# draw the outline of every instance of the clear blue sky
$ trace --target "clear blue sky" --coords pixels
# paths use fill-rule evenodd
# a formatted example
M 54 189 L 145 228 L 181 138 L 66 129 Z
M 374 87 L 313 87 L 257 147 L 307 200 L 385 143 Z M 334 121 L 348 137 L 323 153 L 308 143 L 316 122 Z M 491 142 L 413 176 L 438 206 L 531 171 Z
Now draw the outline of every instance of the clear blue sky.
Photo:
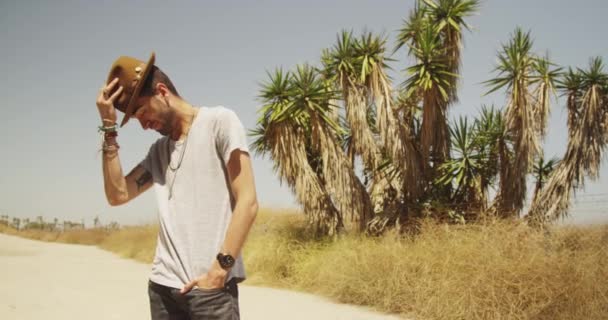
M 100 122 L 95 103 L 96 92 L 105 79 L 110 65 L 120 55 L 129 55 L 145 59 L 152 50 L 156 51 L 158 65 L 171 77 L 184 99 L 196 105 L 223 105 L 236 111 L 247 128 L 255 127 L 259 83 L 266 80 L 265 71 L 280 66 L 288 68 L 303 62 L 318 63 L 321 49 L 333 45 L 337 33 L 344 28 L 359 32 L 366 29 L 386 34 L 392 45 L 397 31 L 413 5 L 413 1 L 317 1 L 80 1 L 0 1 L 0 106 L 2 113 L 0 140 L 3 150 L 0 159 L 0 213 L 12 216 L 68 219 L 90 223 L 97 214 L 103 222 L 117 221 L 123 224 L 135 224 L 155 221 L 157 212 L 152 190 L 123 207 L 113 208 L 105 203 L 101 171 L 100 142 L 96 128 Z M 475 29 L 465 33 L 460 102 L 451 109 L 450 117 L 476 114 L 481 103 L 505 104 L 503 93 L 482 98 L 485 88 L 479 83 L 490 78 L 500 44 L 506 41 L 516 26 L 532 30 L 535 52 L 548 52 L 559 65 L 586 67 L 589 57 L 598 55 L 608 59 L 608 43 L 605 36 L 608 21 L 604 18 L 608 5 L 604 0 L 567 1 L 543 0 L 485 0 L 478 15 L 468 20 Z M 607 169 L 604 161 L 600 181 L 588 184 L 575 203 L 572 213 L 575 222 L 595 222 L 608 219 L 604 208 L 608 203 Z M 255 156 L 253 161 L 260 202 L 265 207 L 293 207 L 294 202 L 289 190 L 280 184 L 271 169 L 271 161 Z M 149 146 L 157 137 L 156 132 L 144 132 L 137 123 L 130 123 L 119 132 L 123 168 L 126 173 L 145 156 Z M 564 101 L 554 102 L 545 152 L 547 156 L 563 156 L 567 134 Z M 404 79 L 402 71 L 409 63 L 400 51 L 395 57 L 393 76 L 398 84 Z

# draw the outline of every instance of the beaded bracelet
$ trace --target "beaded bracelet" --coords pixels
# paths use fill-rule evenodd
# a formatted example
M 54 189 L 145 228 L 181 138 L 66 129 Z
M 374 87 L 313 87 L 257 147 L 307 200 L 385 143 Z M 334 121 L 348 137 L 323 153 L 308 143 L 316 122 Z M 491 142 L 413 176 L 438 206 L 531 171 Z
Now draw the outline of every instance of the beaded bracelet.
M 112 132 L 116 132 L 117 130 L 117 125 L 116 123 L 113 125 L 108 127 L 104 126 L 99 126 L 98 129 L 99 132 L 103 132 L 105 133 Z

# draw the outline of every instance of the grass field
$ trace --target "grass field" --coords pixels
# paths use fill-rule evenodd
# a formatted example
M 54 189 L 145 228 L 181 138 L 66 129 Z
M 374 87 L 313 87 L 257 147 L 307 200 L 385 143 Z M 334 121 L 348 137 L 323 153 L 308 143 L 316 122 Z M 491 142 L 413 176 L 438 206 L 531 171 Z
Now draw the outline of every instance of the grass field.
M 245 248 L 245 262 L 249 277 L 247 283 L 301 290 L 329 297 L 341 302 L 371 306 L 384 311 L 411 316 L 417 319 L 608 319 L 608 226 L 582 227 L 559 227 L 546 232 L 539 232 L 517 222 L 489 222 L 482 225 L 450 226 L 428 222 L 423 223 L 417 236 L 400 236 L 393 234 L 372 238 L 355 235 L 345 235 L 338 239 L 312 239 L 306 230 L 303 217 L 294 213 L 286 214 L 265 210 L 260 213 Z M 158 226 L 140 226 L 111 231 L 93 229 L 56 233 L 29 230 L 20 232 L 3 227 L 0 231 L 41 240 L 95 245 L 123 256 L 145 262 L 152 261 Z

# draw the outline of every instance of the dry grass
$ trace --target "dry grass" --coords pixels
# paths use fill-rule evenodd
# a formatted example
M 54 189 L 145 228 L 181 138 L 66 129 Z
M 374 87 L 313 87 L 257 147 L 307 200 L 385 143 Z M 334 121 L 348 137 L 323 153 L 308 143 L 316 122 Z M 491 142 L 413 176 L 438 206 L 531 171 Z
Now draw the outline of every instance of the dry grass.
M 146 225 L 148 226 L 126 227 L 122 228 L 113 232 L 100 243 L 97 245 L 101 248 L 115 253 L 121 256 L 121 257 L 133 259 L 145 263 L 151 263 L 154 257 L 155 250 L 158 231 L 158 225 Z
M 0 232 L 2 233 L 20 236 L 26 238 L 43 241 L 52 242 L 57 242 L 74 244 L 93 245 L 97 245 L 105 240 L 112 232 L 106 229 L 99 228 L 72 230 L 64 232 L 54 232 L 35 229 L 31 229 L 18 231 L 12 228 L 7 227 L 3 225 L 0 225 Z
M 299 289 L 331 297 L 343 302 L 372 306 L 385 311 L 411 316 L 419 319 L 608 319 L 608 226 L 585 228 L 576 227 L 558 228 L 549 233 L 541 233 L 519 223 L 495 222 L 482 225 L 456 226 L 437 225 L 431 222 L 423 223 L 421 232 L 417 237 L 405 238 L 390 234 L 377 238 L 348 235 L 338 241 L 316 240 L 307 237 L 302 228 L 293 224 L 299 220 L 292 216 L 273 218 L 258 224 L 255 236 L 247 244 L 246 263 L 253 283 Z
M 305 229 L 303 216 L 294 214 L 281 214 L 266 210 L 259 215 L 246 247 L 245 254 L 249 277 L 248 283 L 303 290 L 331 297 L 342 302 L 372 306 L 380 310 L 409 316 L 421 319 L 608 319 L 608 226 L 584 227 L 561 227 L 543 234 L 517 222 L 493 222 L 482 225 L 454 226 L 439 225 L 431 222 L 423 222 L 420 234 L 409 238 L 390 234 L 375 238 L 347 235 L 337 240 L 313 239 Z M 92 229 L 91 239 L 101 240 L 97 246 L 143 262 L 151 261 L 155 244 L 157 226 L 128 227 L 108 234 Z M 76 233 L 55 237 L 29 233 L 23 235 L 49 241 L 62 241 L 71 240 L 81 243 L 89 243 L 88 235 Z
M 118 229 L 93 228 L 89 229 L 72 230 L 63 232 L 55 232 L 31 229 L 18 231 L 12 228 L 0 225 L 0 233 L 15 235 L 31 239 L 50 242 L 57 242 L 74 244 L 93 245 L 117 254 L 122 257 L 129 258 L 146 263 L 151 263 L 153 258 L 156 245 L 156 238 L 158 231 L 158 226 L 153 225 L 149 226 L 125 227 Z

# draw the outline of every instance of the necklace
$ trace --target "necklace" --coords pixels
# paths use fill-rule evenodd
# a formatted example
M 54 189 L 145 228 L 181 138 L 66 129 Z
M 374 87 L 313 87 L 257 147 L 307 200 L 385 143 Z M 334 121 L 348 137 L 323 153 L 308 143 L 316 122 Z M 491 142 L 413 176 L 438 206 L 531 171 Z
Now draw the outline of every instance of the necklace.
M 194 119 L 197 113 L 198 112 L 194 112 L 191 118 L 190 125 L 188 132 L 184 141 L 178 162 L 176 167 L 173 167 L 171 164 L 172 161 L 170 149 L 170 141 L 167 142 L 168 166 L 168 167 L 173 174 L 173 178 L 169 186 L 169 194 L 168 198 L 172 200 L 173 190 L 173 186 L 175 182 L 177 174 L 177 171 L 181 166 L 185 153 L 187 146 L 189 135 L 191 131 L 193 124 Z

